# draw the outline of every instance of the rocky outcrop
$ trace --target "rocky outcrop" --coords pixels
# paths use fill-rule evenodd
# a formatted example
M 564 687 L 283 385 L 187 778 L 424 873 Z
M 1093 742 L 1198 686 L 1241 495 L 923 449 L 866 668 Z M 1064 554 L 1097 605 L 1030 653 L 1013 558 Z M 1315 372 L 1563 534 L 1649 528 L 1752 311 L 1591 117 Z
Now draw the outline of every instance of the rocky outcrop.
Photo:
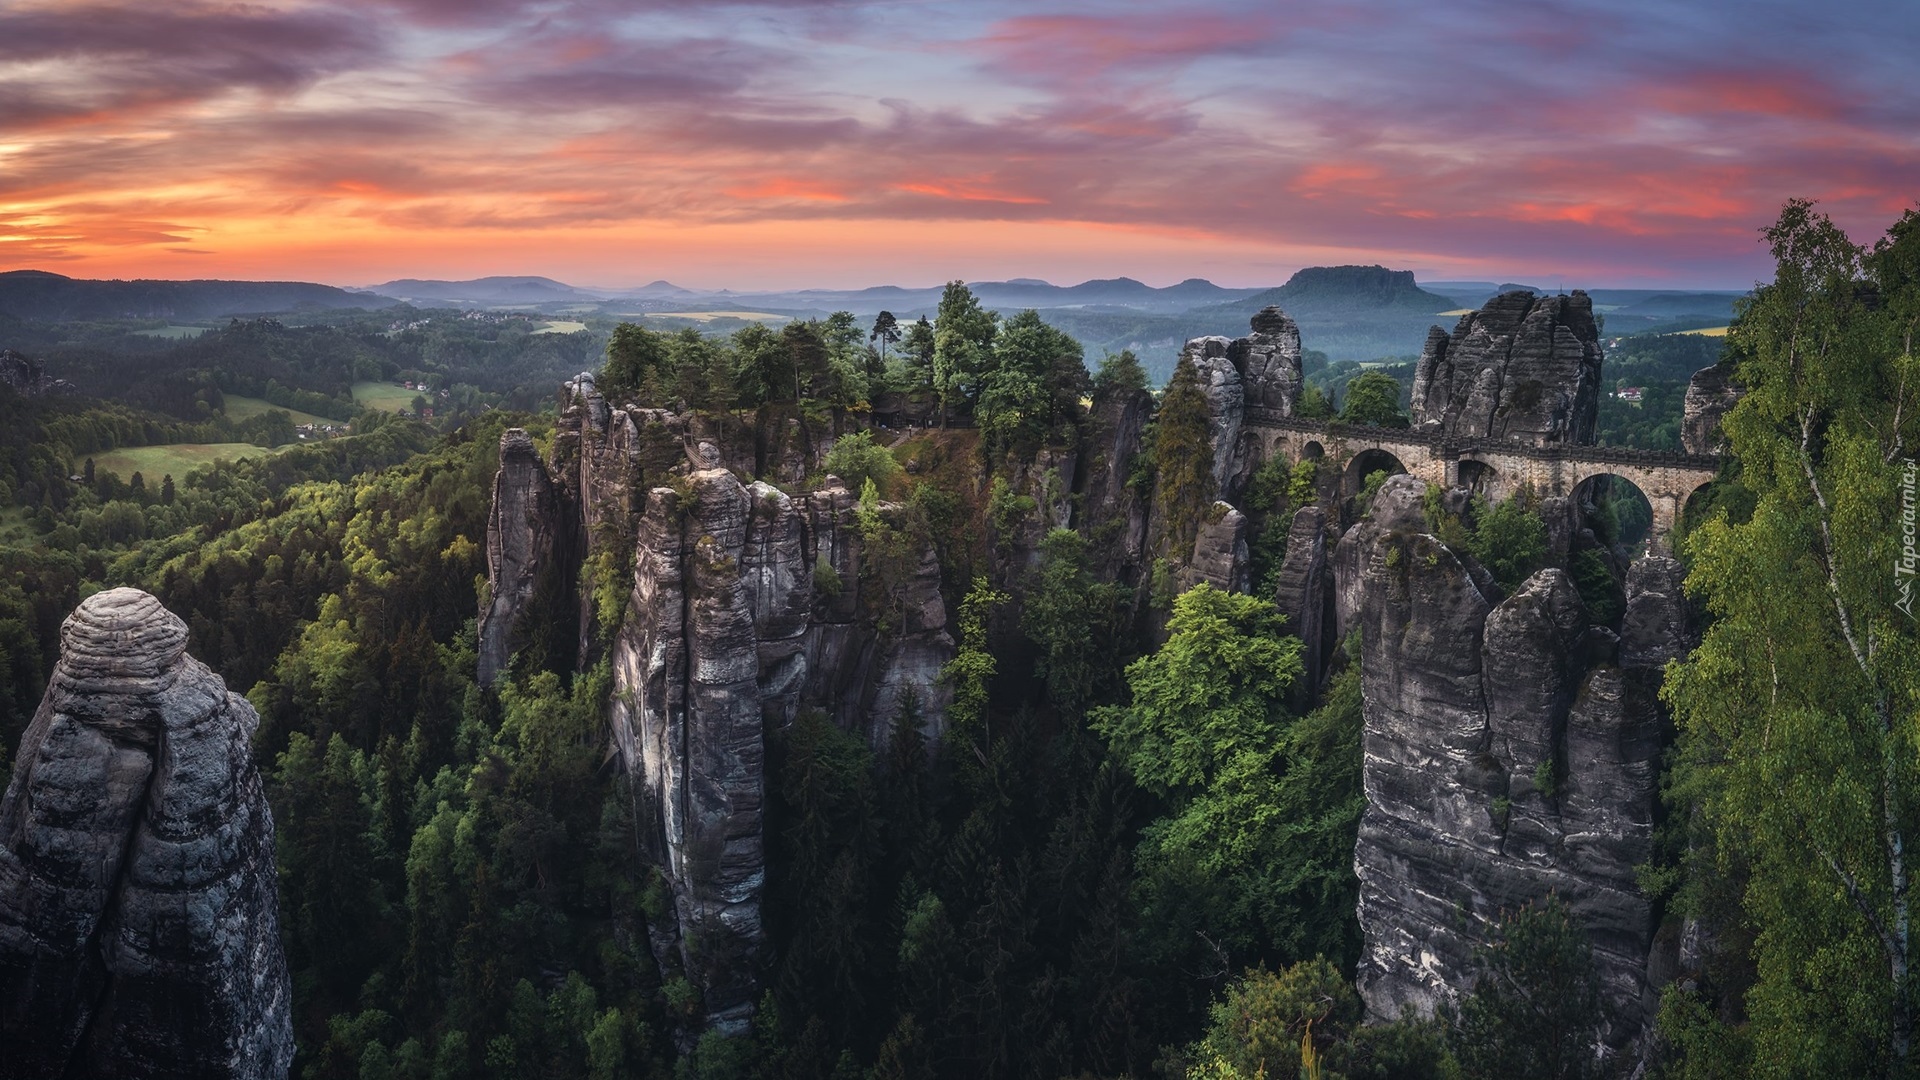
M 533 603 L 543 568 L 551 572 L 554 566 L 554 531 L 559 518 L 555 488 L 526 430 L 512 427 L 502 434 L 487 533 L 488 589 L 478 621 L 478 679 L 482 686 L 491 685 L 511 655 L 526 642 L 521 621 Z
M 118 588 L 87 598 L 61 628 L 61 657 L 22 744 L 0 812 L 0 1073 L 21 1077 L 283 1077 L 293 1056 L 289 981 L 279 935 L 273 821 L 248 744 L 259 719 L 251 705 L 184 651 L 188 628 L 145 592 Z
M 762 935 L 760 896 L 765 874 L 761 819 L 765 788 L 759 650 L 752 590 L 742 568 L 753 510 L 748 492 L 730 472 L 707 468 L 693 473 L 687 498 L 670 488 L 654 488 L 640 523 L 630 603 L 614 649 L 613 732 L 633 779 L 642 834 L 672 886 L 681 964 L 702 995 L 710 1022 L 724 1029 L 745 1029 L 754 997 L 752 976 Z
M 1149 518 L 1148 502 L 1136 485 L 1130 483 L 1154 406 L 1152 395 L 1142 389 L 1095 395 L 1079 473 L 1084 481 L 1078 530 L 1089 540 L 1092 568 L 1105 578 L 1133 585 L 1146 559 Z
M 612 655 L 611 740 L 632 782 L 642 846 L 671 886 L 672 911 L 649 927 L 658 960 L 683 971 L 701 993 L 707 1023 L 721 1030 L 744 1031 L 754 1001 L 762 942 L 764 723 L 789 723 L 802 708 L 818 708 L 879 747 L 908 699 L 916 701 L 924 733 L 938 739 L 950 696 L 938 673 L 954 654 L 934 551 L 896 531 L 869 553 L 857 497 L 832 476 L 822 490 L 795 496 L 766 481 L 742 482 L 742 466 L 760 460 L 776 476 L 807 468 L 812 454 L 804 426 L 775 417 L 771 437 L 727 427 L 735 421 L 608 405 L 585 375 L 565 386 L 551 464 L 538 463 L 523 432 L 505 436 L 489 539 L 490 596 L 482 616 L 481 675 L 496 676 L 520 641 L 511 633 L 549 582 L 577 581 L 583 666 L 603 647 Z M 621 625 L 586 631 L 606 611 L 611 569 L 631 567 Z M 868 510 L 890 530 L 902 523 L 904 508 L 883 504 Z M 1073 460 L 1067 459 L 1060 500 L 1067 507 Z
M 1249 553 L 1247 538 L 1248 522 L 1241 512 L 1225 502 L 1216 502 L 1199 528 L 1190 562 L 1183 574 L 1183 587 L 1190 588 L 1203 582 L 1221 591 L 1244 593 L 1248 591 Z
M 1602 353 L 1589 297 L 1578 290 L 1567 296 L 1538 296 L 1526 291 L 1507 292 L 1488 301 L 1482 309 L 1462 317 L 1451 335 L 1433 327 L 1417 364 L 1411 397 L 1414 428 L 1440 431 L 1456 437 L 1493 439 L 1539 445 L 1592 444 L 1597 420 Z
M 72 394 L 77 389 L 68 381 L 47 376 L 42 361 L 8 349 L 0 351 L 0 383 L 22 396 L 30 397 L 51 394 Z
M 1407 1005 L 1424 1014 L 1471 988 L 1474 950 L 1489 940 L 1502 913 L 1553 894 L 1570 907 L 1591 936 L 1596 965 L 1615 1020 L 1605 1033 L 1608 1052 L 1616 1053 L 1642 1035 L 1654 1002 L 1646 977 L 1655 926 L 1632 870 L 1650 855 L 1663 721 L 1656 697 L 1658 663 L 1686 648 L 1686 615 L 1677 590 L 1681 570 L 1668 558 L 1635 562 L 1622 638 L 1593 623 L 1566 572 L 1543 569 L 1498 603 L 1467 562 L 1424 529 L 1418 480 L 1397 475 L 1380 490 L 1369 517 L 1349 530 L 1335 550 L 1342 623 L 1362 631 L 1365 807 L 1355 857 L 1364 948 L 1357 979 L 1371 1015 L 1392 1019 Z
M 1691 376 L 1684 399 L 1681 438 L 1683 449 L 1691 454 L 1717 454 L 1724 449 L 1724 439 L 1719 430 L 1721 419 L 1738 403 L 1743 391 L 1733 383 L 1732 364 L 1723 362 L 1697 371 Z
M 1296 707 L 1308 705 L 1316 696 L 1334 644 L 1325 513 L 1319 506 L 1306 506 L 1295 513 L 1288 533 L 1286 553 L 1279 572 L 1275 596 L 1275 604 L 1287 617 L 1287 628 L 1303 641 L 1303 674 L 1294 694 Z
M 1219 497 L 1233 502 L 1259 463 L 1257 445 L 1242 436 L 1247 409 L 1253 408 L 1292 417 L 1304 382 L 1299 327 L 1278 307 L 1266 307 L 1252 318 L 1250 335 L 1235 339 L 1213 336 L 1190 339 L 1183 348 L 1182 357 L 1194 365 L 1209 406 L 1212 445 L 1214 449 L 1213 478 Z

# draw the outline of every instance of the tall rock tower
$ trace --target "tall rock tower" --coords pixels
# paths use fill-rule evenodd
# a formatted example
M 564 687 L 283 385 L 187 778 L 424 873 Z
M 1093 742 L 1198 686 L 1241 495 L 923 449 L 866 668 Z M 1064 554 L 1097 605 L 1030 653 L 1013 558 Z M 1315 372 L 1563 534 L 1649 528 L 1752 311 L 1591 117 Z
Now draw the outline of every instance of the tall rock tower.
M 1518 289 L 1492 298 L 1478 311 L 1463 316 L 1451 335 L 1434 326 L 1417 364 L 1411 396 L 1413 427 L 1463 437 L 1527 443 L 1536 446 L 1592 444 L 1595 438 L 1603 354 L 1589 296 L 1577 290 L 1566 296 L 1540 296 Z
M 289 978 L 279 935 L 273 821 L 248 744 L 259 720 L 254 708 L 185 651 L 187 627 L 148 593 L 121 587 L 88 597 L 62 626 L 61 654 L 42 703 L 24 736 L 0 815 L 0 1077 L 280 1078 L 285 1076 L 294 1053 Z

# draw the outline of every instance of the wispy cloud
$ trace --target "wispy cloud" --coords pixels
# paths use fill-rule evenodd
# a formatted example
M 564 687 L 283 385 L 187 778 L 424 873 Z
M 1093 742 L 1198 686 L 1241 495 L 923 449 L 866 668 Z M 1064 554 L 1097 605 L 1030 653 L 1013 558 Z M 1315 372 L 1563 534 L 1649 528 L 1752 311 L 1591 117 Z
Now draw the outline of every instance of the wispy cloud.
M 172 6 L 22 2 L 0 12 L 0 265 L 54 263 L 101 274 L 247 272 L 357 279 L 475 269 L 546 271 L 602 281 L 668 276 L 703 243 L 732 253 L 756 231 L 788 264 L 742 259 L 735 284 L 805 283 L 813 256 L 881 278 L 941 279 L 956 235 L 1006 244 L 1005 273 L 1047 274 L 1090 258 L 1139 260 L 1106 271 L 1178 279 L 1199 266 L 1250 284 L 1333 252 L 1425 266 L 1734 284 L 1761 268 L 1754 231 L 1788 195 L 1814 195 L 1859 230 L 1881 226 L 1920 195 L 1920 86 L 1898 74 L 1920 45 L 1920 15 L 1907 5 L 1857 4 L 1809 21 L 1796 5 L 1763 3 L 1730 22 L 1713 5 L 1597 2 L 1299 5 L 1213 0 L 1179 7 L 1115 0 L 1058 7 L 826 0 L 726 4 L 598 0 L 209 0 Z

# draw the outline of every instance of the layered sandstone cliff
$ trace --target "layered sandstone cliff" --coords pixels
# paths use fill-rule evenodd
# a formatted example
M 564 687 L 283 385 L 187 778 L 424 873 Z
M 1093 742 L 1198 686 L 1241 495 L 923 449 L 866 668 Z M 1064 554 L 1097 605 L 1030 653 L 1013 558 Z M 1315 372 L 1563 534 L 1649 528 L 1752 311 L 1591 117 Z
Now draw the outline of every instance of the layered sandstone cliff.
M 1394 1018 L 1406 1006 L 1424 1014 L 1472 987 L 1474 949 L 1488 941 L 1501 915 L 1553 894 L 1570 907 L 1591 938 L 1604 994 L 1615 1011 L 1605 1037 L 1616 1052 L 1643 1033 L 1653 1005 L 1646 974 L 1655 931 L 1651 907 L 1637 888 L 1633 868 L 1650 857 L 1663 719 L 1656 697 L 1660 666 L 1689 647 L 1677 562 L 1653 556 L 1634 563 L 1627 582 L 1628 608 L 1619 633 L 1592 621 L 1566 573 L 1545 568 L 1497 603 L 1476 566 L 1425 530 L 1421 482 L 1401 475 L 1390 479 L 1373 502 L 1371 518 L 1348 531 L 1335 552 L 1342 626 L 1362 631 L 1366 807 L 1355 856 L 1364 947 L 1358 974 L 1362 996 L 1375 1017 Z
M 273 820 L 248 745 L 258 719 L 253 707 L 184 651 L 188 628 L 147 593 L 122 587 L 87 598 L 61 628 L 62 651 L 42 703 L 22 741 L 13 776 L 0 810 L 0 1073 L 17 1077 L 281 1077 L 293 1056 L 289 980 L 278 930 Z
M 490 590 L 479 633 L 482 677 L 496 675 L 523 639 L 516 628 L 543 617 L 578 619 L 580 665 L 595 663 L 604 647 L 611 662 L 610 738 L 632 782 L 642 846 L 671 889 L 672 909 L 650 929 L 659 959 L 682 970 L 701 993 L 709 1025 L 742 1031 L 750 1015 L 764 936 L 759 903 L 765 880 L 763 829 L 765 725 L 789 723 L 802 708 L 819 709 L 879 746 L 909 699 L 916 701 L 925 734 L 938 739 L 950 693 L 938 676 L 954 653 L 935 555 L 926 544 L 902 546 L 896 533 L 884 552 L 869 553 L 857 497 L 832 476 L 821 490 L 794 495 L 765 480 L 745 480 L 753 468 L 791 484 L 817 466 L 821 444 L 796 423 L 778 423 L 771 432 L 722 430 L 730 419 L 609 405 L 585 375 L 565 386 L 552 461 L 542 464 L 521 431 L 504 435 L 489 546 Z M 539 582 L 571 582 L 572 595 L 543 611 L 538 603 Z M 627 599 L 618 626 L 601 626 L 610 594 Z M 890 529 L 901 509 L 882 503 L 863 512 Z

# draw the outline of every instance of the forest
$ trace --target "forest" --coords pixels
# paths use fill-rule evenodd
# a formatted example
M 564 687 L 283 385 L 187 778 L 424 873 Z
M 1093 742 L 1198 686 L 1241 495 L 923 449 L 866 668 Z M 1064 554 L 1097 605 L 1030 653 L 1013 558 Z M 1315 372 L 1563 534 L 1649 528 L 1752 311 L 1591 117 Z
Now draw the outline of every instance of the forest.
M 603 340 L 475 320 L 388 332 L 393 312 L 237 322 L 181 344 L 138 350 L 37 327 L 49 370 L 92 396 L 23 398 L 0 388 L 0 478 L 18 535 L 0 550 L 0 770 L 40 700 L 65 615 L 84 595 L 118 583 L 147 588 L 189 624 L 189 649 L 260 710 L 255 753 L 269 782 L 302 1078 L 618 1077 L 879 1080 L 962 1077 L 1589 1077 L 1613 1067 L 1590 1053 L 1600 997 L 1586 932 L 1552 899 L 1509 913 L 1470 993 L 1434 1017 L 1365 1024 L 1351 977 L 1360 950 L 1353 851 L 1365 798 L 1360 643 L 1344 642 L 1324 688 L 1301 693 L 1302 643 L 1269 598 L 1293 511 L 1328 500 L 1309 463 L 1269 462 L 1245 496 L 1256 588 L 1241 594 L 1159 575 L 1127 586 L 1102 571 L 1099 536 L 1046 527 L 1034 566 L 993 582 L 993 540 L 1038 510 L 1005 482 L 1045 450 L 1102 438 L 1088 403 L 1148 387 L 1131 353 L 1087 364 L 1078 343 L 1031 312 L 1000 318 L 955 281 L 932 319 L 862 325 L 845 315 L 713 337 L 620 324 Z M 1768 233 L 1778 272 L 1742 309 L 1725 344 L 1746 395 L 1724 423 L 1731 461 L 1676 545 L 1705 628 L 1694 654 L 1668 668 L 1662 696 L 1671 712 L 1657 858 L 1640 869 L 1642 890 L 1715 942 L 1705 976 L 1665 987 L 1647 1076 L 1907 1075 L 1912 1025 L 1905 834 L 1915 825 L 1916 633 L 1894 605 L 1900 470 L 1919 434 L 1913 337 L 1920 324 L 1920 215 L 1908 212 L 1875 244 L 1857 244 L 1805 203 L 1791 203 Z M 554 387 L 586 368 L 610 398 L 740 420 L 793 415 L 836 432 L 823 468 L 905 509 L 889 525 L 933 547 L 957 645 L 946 738 L 930 743 L 908 707 L 879 751 L 817 712 L 766 730 L 769 958 L 749 1033 L 700 1032 L 698 991 L 648 947 L 666 884 L 641 858 L 629 781 L 608 758 L 609 660 L 577 665 L 564 647 L 528 647 L 493 687 L 476 682 L 476 617 L 486 585 L 487 524 L 502 430 L 514 425 L 551 444 Z M 72 471 L 87 455 L 117 447 L 255 434 L 223 416 L 224 393 L 340 418 L 342 437 L 163 478 Z M 1191 542 L 1210 434 L 1191 364 L 1160 389 L 1135 478 Z M 1512 587 L 1543 563 L 1547 526 L 1526 500 L 1448 508 L 1434 491 L 1427 526 Z M 1364 424 L 1405 425 L 1399 372 L 1317 369 L 1302 410 Z M 1651 389 L 1716 359 L 1719 341 L 1674 336 L 1642 341 L 1607 364 Z M 432 424 L 357 406 L 353 383 L 400 379 L 472 392 Z M 1665 449 L 1680 404 L 1649 389 L 1642 420 L 1601 411 L 1602 441 Z M 873 435 L 881 422 L 924 431 L 891 447 Z M 881 541 L 861 573 L 890 574 Z M 591 621 L 616 626 L 622 595 Z

